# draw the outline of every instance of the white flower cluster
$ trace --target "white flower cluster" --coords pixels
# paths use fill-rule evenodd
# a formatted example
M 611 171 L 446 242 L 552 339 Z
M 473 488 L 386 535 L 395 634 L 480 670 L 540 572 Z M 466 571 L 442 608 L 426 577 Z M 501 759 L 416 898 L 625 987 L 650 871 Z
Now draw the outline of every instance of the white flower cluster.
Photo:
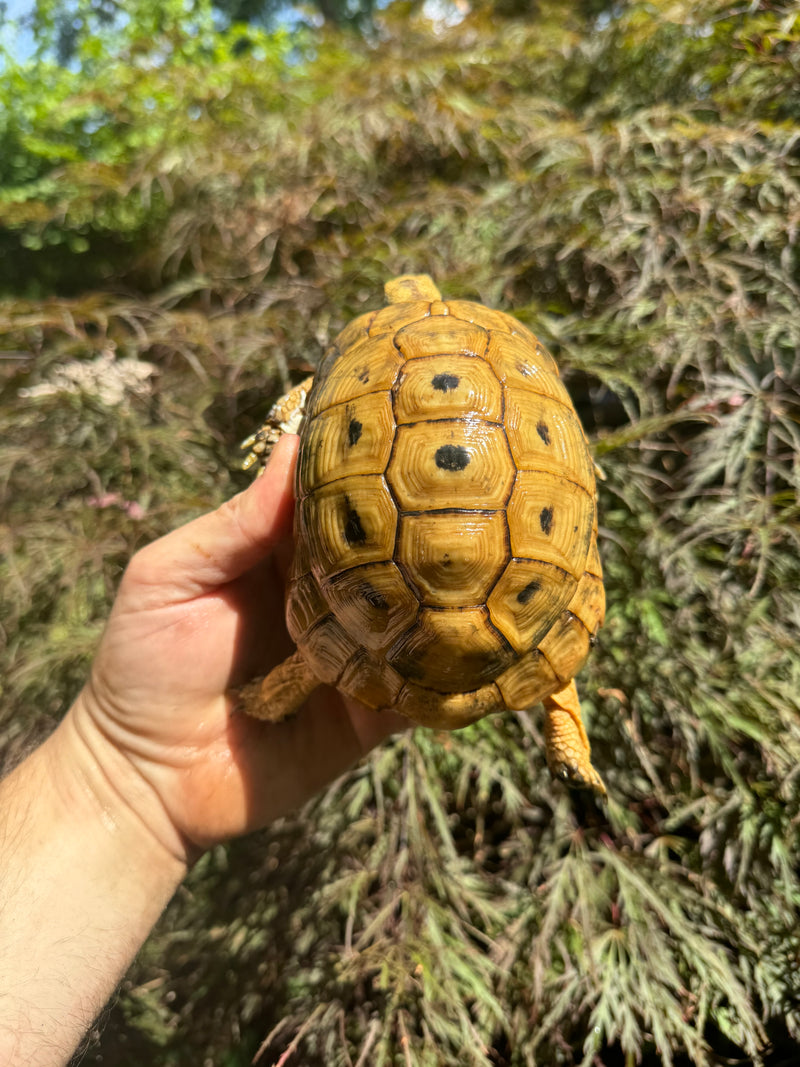
M 111 407 L 119 405 L 129 396 L 146 397 L 152 393 L 152 379 L 158 372 L 157 367 L 150 363 L 130 358 L 116 359 L 113 352 L 107 351 L 91 362 L 74 361 L 64 364 L 55 365 L 48 380 L 37 385 L 19 390 L 19 396 L 24 399 L 64 393 L 84 393 L 98 398 L 102 404 Z

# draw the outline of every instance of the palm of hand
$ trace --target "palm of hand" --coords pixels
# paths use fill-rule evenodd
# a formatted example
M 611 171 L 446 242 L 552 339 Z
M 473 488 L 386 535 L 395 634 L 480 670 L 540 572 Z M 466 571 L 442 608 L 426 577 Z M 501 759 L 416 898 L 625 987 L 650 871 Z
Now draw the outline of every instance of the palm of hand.
M 111 775 L 119 774 L 129 800 L 161 836 L 174 836 L 173 849 L 191 850 L 259 827 L 302 802 L 403 722 L 393 715 L 378 715 L 330 690 L 318 690 L 300 714 L 278 725 L 263 724 L 236 712 L 232 688 L 267 670 L 292 648 L 283 623 L 283 584 L 276 551 L 288 535 L 292 504 L 290 486 L 294 450 L 288 441 L 279 446 L 266 473 L 252 487 L 222 508 L 151 544 L 134 558 L 124 578 L 83 699 L 88 729 L 112 745 L 97 744 Z

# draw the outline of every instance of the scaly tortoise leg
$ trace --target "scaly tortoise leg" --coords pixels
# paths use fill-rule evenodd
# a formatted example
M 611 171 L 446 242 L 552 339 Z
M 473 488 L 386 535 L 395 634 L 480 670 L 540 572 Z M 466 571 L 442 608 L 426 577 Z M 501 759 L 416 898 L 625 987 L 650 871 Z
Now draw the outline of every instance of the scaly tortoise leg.
M 314 690 L 323 683 L 313 673 L 299 652 L 296 651 L 263 678 L 255 679 L 241 688 L 237 693 L 238 709 L 253 717 L 275 723 L 279 722 L 296 712 Z
M 305 414 L 307 397 L 313 382 L 313 377 L 308 377 L 275 402 L 261 428 L 245 440 L 240 446 L 242 450 L 248 450 L 248 454 L 242 464 L 242 470 L 248 470 L 258 462 L 259 468 L 258 475 L 262 473 L 269 455 L 283 433 L 298 433 Z
M 563 781 L 572 788 L 590 788 L 601 798 L 606 798 L 606 788 L 599 774 L 592 765 L 590 745 L 583 723 L 576 685 L 573 679 L 566 687 L 544 699 L 546 759 L 553 777 Z
M 251 681 L 236 692 L 237 709 L 253 717 L 272 722 L 279 722 L 297 711 L 307 698 L 321 683 L 312 672 L 298 651 L 277 666 L 265 677 Z M 279 399 L 270 410 L 262 427 L 242 443 L 240 448 L 250 450 L 242 465 L 244 471 L 259 464 L 258 476 L 263 472 L 270 454 L 283 433 L 298 433 L 305 414 L 306 402 L 314 377 L 308 377 Z

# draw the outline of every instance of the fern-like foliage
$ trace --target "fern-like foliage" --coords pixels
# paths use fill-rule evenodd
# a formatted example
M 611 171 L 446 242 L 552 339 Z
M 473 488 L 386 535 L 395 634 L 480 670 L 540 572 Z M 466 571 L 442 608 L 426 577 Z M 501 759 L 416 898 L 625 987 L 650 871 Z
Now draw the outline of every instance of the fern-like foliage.
M 151 939 L 97 1040 L 106 1063 L 302 1064 L 306 1067 L 497 1065 L 790 1063 L 800 1054 L 797 918 L 800 737 L 800 588 L 797 70 L 800 16 L 795 3 L 673 0 L 577 7 L 541 0 L 534 14 L 509 18 L 487 6 L 425 14 L 396 3 L 377 16 L 377 34 L 360 48 L 338 33 L 250 34 L 250 52 L 203 21 L 188 34 L 169 3 L 155 26 L 136 15 L 113 38 L 90 40 L 70 70 L 7 63 L 0 79 L 0 445 L 3 741 L 10 759 L 53 723 L 80 684 L 124 562 L 137 546 L 243 485 L 235 448 L 294 374 L 310 370 L 330 336 L 356 313 L 377 305 L 387 275 L 429 270 L 445 292 L 513 310 L 553 347 L 592 435 L 605 478 L 600 485 L 601 544 L 610 614 L 581 680 L 595 755 L 612 797 L 608 819 L 579 810 L 547 775 L 535 708 L 446 736 L 420 731 L 385 746 L 308 808 L 263 834 L 204 856 Z M 144 365 L 139 387 L 98 393 L 92 374 L 130 358 Z

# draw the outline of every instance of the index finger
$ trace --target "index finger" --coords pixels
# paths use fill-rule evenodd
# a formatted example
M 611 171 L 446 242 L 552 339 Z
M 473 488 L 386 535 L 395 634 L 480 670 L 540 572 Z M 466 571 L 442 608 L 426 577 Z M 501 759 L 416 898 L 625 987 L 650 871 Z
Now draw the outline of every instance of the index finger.
M 286 434 L 278 441 L 263 473 L 251 486 L 228 500 L 215 510 L 192 521 L 148 545 L 133 557 L 125 577 L 129 583 L 135 581 L 139 587 L 150 586 L 159 588 L 161 604 L 193 598 L 234 580 L 269 555 L 279 541 L 290 532 L 294 501 L 292 487 L 298 440 L 297 436 Z

